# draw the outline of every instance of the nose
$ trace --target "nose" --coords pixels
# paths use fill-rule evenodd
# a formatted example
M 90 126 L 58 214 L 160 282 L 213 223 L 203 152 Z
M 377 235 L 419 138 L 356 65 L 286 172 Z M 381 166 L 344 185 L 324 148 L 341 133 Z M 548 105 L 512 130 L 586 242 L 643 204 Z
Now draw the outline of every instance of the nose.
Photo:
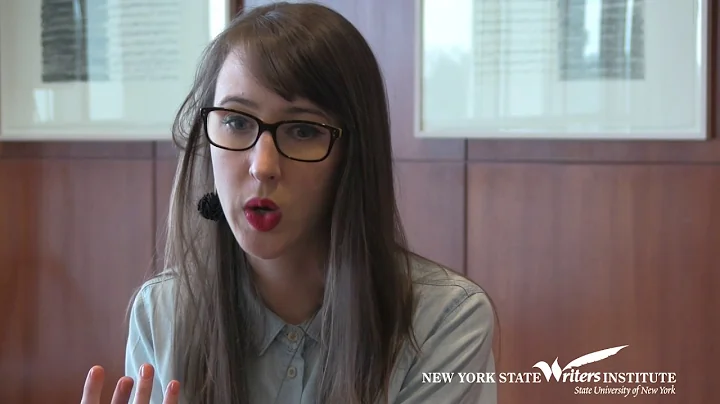
M 260 182 L 275 181 L 280 178 L 280 155 L 274 143 L 272 136 L 268 132 L 264 132 L 260 137 L 255 145 L 251 150 L 250 174 Z

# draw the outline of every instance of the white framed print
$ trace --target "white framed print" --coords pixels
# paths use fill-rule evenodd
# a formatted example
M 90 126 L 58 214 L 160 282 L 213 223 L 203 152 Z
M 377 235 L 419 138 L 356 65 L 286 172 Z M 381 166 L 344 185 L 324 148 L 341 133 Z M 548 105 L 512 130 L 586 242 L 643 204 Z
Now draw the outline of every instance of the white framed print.
M 228 0 L 36 0 L 4 1 L 0 2 L 0 140 L 44 141 L 55 140 L 167 140 L 171 138 L 171 128 L 175 115 L 190 89 L 202 51 L 227 24 L 230 4 Z
M 709 0 L 418 0 L 416 10 L 415 136 L 422 138 L 467 138 L 634 140 L 704 140 L 708 138 Z

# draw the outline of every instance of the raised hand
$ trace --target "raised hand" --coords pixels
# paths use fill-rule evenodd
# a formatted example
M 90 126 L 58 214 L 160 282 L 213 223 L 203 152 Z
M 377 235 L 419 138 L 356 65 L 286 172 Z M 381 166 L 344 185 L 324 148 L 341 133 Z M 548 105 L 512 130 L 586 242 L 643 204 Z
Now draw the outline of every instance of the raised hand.
M 100 366 L 94 366 L 89 372 L 84 385 L 83 394 L 80 404 L 100 404 L 101 395 L 105 376 L 104 369 Z M 140 369 L 140 378 L 138 382 L 135 398 L 132 404 L 151 404 L 150 400 L 153 386 L 154 372 L 154 368 L 148 364 L 144 364 Z M 117 383 L 112 397 L 111 404 L 128 404 L 134 383 L 132 378 L 126 376 L 120 378 Z M 173 380 L 168 384 L 162 404 L 178 404 L 179 394 L 179 382 Z

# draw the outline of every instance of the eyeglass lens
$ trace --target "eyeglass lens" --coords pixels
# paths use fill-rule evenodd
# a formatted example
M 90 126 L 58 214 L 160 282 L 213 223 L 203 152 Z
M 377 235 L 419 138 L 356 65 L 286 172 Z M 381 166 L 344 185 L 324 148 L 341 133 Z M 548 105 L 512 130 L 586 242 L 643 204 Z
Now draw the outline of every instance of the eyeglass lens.
M 321 159 L 327 154 L 332 138 L 332 134 L 330 129 L 318 124 L 295 122 L 287 122 L 277 127 L 276 134 L 276 144 L 279 150 L 291 158 L 306 160 Z M 231 149 L 242 150 L 251 146 L 257 137 L 259 126 L 257 121 L 251 117 L 237 112 L 222 110 L 213 110 L 207 116 L 207 130 L 211 141 L 217 145 Z

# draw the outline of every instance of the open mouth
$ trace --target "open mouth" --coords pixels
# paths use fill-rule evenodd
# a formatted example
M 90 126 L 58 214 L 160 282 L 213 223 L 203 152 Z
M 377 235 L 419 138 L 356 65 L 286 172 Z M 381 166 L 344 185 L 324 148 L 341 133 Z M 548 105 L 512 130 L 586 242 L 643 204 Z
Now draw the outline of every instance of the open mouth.
M 249 224 L 257 230 L 263 232 L 268 232 L 275 228 L 280 222 L 282 216 L 281 209 L 272 200 L 265 198 L 253 198 L 246 203 L 245 208 L 245 216 Z
M 278 211 L 279 208 L 272 200 L 268 199 L 254 198 L 249 201 L 245 206 L 245 210 L 251 211 L 258 214 L 265 214 Z

